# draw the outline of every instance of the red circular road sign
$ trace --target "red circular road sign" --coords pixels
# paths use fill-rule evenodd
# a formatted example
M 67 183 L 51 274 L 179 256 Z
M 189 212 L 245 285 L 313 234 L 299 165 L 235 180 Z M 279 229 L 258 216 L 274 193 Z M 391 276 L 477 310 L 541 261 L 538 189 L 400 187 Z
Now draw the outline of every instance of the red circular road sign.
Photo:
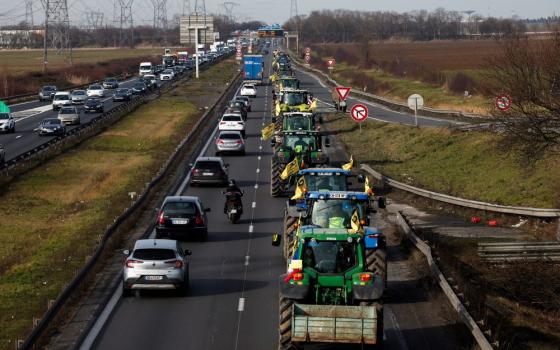
M 495 104 L 496 108 L 502 111 L 508 111 L 511 106 L 512 101 L 510 96 L 506 94 L 503 94 L 496 97 L 496 99 Z
M 351 110 L 351 114 L 350 114 L 352 119 L 357 122 L 360 123 L 366 120 L 368 116 L 368 109 L 365 105 L 361 104 L 357 104 L 353 106 Z

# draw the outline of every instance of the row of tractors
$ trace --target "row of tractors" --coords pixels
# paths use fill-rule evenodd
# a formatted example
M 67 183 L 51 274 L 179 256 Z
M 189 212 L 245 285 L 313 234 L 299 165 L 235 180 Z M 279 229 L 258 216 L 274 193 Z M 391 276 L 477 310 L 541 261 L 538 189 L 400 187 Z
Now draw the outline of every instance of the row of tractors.
M 290 57 L 283 53 L 274 51 L 272 83 L 275 101 L 273 123 L 263 130 L 263 137 L 271 140 L 273 155 L 271 163 L 271 195 L 275 197 L 288 196 L 284 213 L 283 233 L 274 235 L 273 244 L 283 247 L 283 256 L 286 260 L 287 272 L 279 277 L 279 350 L 299 349 L 310 343 L 355 344 L 361 349 L 383 347 L 383 307 L 382 300 L 387 280 L 386 241 L 382 233 L 370 225 L 370 215 L 380 209 L 385 208 L 384 199 L 375 197 L 367 178 L 352 171 L 353 160 L 341 167 L 330 167 L 325 148 L 329 148 L 329 139 L 322 135 L 320 125 L 322 121 L 316 108 L 316 101 L 309 92 L 300 88 L 300 83 L 291 70 Z

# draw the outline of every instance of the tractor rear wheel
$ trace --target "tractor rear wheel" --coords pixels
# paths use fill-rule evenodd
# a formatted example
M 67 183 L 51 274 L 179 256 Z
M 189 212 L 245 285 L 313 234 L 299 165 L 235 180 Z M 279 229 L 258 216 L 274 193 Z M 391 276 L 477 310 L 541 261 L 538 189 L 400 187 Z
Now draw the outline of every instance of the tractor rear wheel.
M 297 218 L 293 217 L 287 215 L 287 212 L 285 212 L 284 219 L 284 235 L 283 239 L 284 243 L 284 258 L 287 259 L 293 256 L 293 248 L 295 236 L 295 225 L 297 222 Z
M 387 254 L 385 246 L 381 246 L 376 249 L 366 249 L 366 270 L 371 272 L 378 276 L 382 279 L 385 289 L 387 285 L 387 259 L 386 261 Z
M 282 191 L 281 189 L 281 185 L 280 174 L 281 174 L 280 165 L 272 159 L 271 162 L 271 195 L 272 197 L 276 197 L 280 196 Z
M 279 299 L 279 341 L 278 350 L 297 350 L 297 347 L 293 344 L 291 340 L 292 332 L 292 309 L 293 301 L 287 298 L 280 296 Z

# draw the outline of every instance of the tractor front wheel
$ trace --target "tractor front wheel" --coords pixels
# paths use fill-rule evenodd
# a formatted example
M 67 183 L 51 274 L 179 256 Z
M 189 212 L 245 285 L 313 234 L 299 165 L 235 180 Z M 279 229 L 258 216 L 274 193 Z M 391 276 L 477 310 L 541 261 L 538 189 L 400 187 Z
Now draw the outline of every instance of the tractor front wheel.
M 297 219 L 294 217 L 288 216 L 285 211 L 284 222 L 284 235 L 283 239 L 284 245 L 284 259 L 288 259 L 293 256 L 293 250 L 295 235 L 295 224 L 297 223 Z
M 282 191 L 281 189 L 281 185 L 280 174 L 281 174 L 280 165 L 272 159 L 271 162 L 271 195 L 272 197 L 276 197 L 280 196 Z

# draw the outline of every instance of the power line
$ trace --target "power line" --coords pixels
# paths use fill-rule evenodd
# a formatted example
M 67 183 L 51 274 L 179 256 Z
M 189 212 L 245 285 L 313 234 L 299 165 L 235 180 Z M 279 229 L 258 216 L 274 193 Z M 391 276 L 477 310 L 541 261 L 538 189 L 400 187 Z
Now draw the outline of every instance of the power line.
M 25 21 L 28 27 L 32 29 L 34 27 L 33 12 L 33 4 L 34 0 L 25 0 L 25 6 L 26 4 L 25 13 Z
M 225 1 L 227 2 L 222 3 L 223 8 L 224 6 L 226 18 L 231 22 L 234 22 L 233 15 L 233 9 L 237 6 L 239 6 L 239 4 L 234 2 L 229 1 Z
M 43 6 L 45 9 L 45 20 L 44 47 L 44 58 L 43 69 L 46 70 L 47 58 L 47 47 L 48 41 L 50 38 L 52 47 L 56 50 L 59 55 L 66 55 L 69 60 L 70 64 L 72 64 L 72 50 L 70 38 L 70 23 L 68 13 L 68 7 L 67 0 L 42 0 Z
M 102 27 L 103 27 L 104 16 L 104 12 L 94 11 L 89 11 L 85 13 L 88 27 L 89 30 L 96 30 Z
M 133 0 L 118 0 L 120 9 L 119 28 L 119 45 L 122 46 L 124 45 L 126 41 L 129 41 L 129 46 L 134 46 L 133 22 L 132 9 Z M 128 40 L 123 31 L 128 28 L 130 36 Z

